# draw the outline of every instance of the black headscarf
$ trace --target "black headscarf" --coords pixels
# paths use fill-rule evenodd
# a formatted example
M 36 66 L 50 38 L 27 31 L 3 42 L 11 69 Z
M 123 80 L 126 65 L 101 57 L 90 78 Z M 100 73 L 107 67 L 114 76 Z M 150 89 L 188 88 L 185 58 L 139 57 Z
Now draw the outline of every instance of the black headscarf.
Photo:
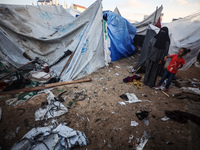
M 170 39 L 168 33 L 168 28 L 166 27 L 162 27 L 164 28 L 161 28 L 158 34 L 154 36 L 157 40 L 155 44 L 154 43 L 154 47 L 158 48 L 159 49 L 165 49 L 166 43 L 166 42 L 170 42 Z M 165 32 L 162 32 L 163 31 Z

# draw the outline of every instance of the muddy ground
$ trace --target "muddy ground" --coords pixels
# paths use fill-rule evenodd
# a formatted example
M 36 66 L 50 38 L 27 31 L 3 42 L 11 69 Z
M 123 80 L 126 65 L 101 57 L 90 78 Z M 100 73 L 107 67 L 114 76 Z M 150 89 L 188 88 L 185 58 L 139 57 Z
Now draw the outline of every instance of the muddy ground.
M 128 66 L 135 66 L 139 55 L 137 54 L 132 57 L 125 58 L 111 63 L 109 67 L 105 67 L 84 78 L 92 78 L 92 82 L 88 82 L 75 84 L 56 87 L 52 91 L 56 96 L 63 91 L 68 91 L 68 98 L 62 103 L 66 106 L 72 99 L 75 92 L 79 92 L 86 91 L 86 98 L 82 101 L 75 102 L 69 109 L 69 112 L 63 116 L 57 117 L 58 123 L 65 123 L 70 127 L 77 130 L 85 132 L 85 133 L 89 140 L 89 144 L 83 148 L 76 147 L 73 149 L 90 150 L 113 149 L 122 150 L 135 149 L 138 143 L 138 139 L 140 139 L 146 130 L 151 137 L 145 145 L 144 150 L 160 149 L 165 150 L 200 150 L 200 126 L 190 121 L 184 125 L 171 119 L 165 122 L 161 120 L 165 115 L 165 110 L 173 111 L 174 110 L 180 110 L 194 114 L 200 117 L 199 113 L 200 107 L 200 101 L 194 101 L 190 99 L 176 99 L 171 95 L 181 92 L 180 88 L 171 85 L 168 93 L 171 97 L 168 97 L 160 91 L 144 86 L 139 86 L 139 88 L 135 85 L 124 83 L 123 79 L 134 74 L 129 72 Z M 42 102 L 46 100 L 46 94 L 42 94 L 15 107 L 6 105 L 4 101 L 10 98 L 1 98 L 0 103 L 3 112 L 0 127 L 0 149 L 7 150 L 11 148 L 15 142 L 19 141 L 32 127 L 42 126 L 47 125 L 51 125 L 51 120 L 44 122 L 38 122 L 34 121 L 34 115 L 36 110 L 38 110 Z M 176 76 L 183 79 L 196 79 L 200 80 L 200 69 L 193 66 L 187 71 L 179 71 Z M 126 106 L 121 106 L 118 101 L 126 101 L 118 97 L 126 92 L 133 93 L 141 100 L 149 100 L 138 103 L 126 104 Z M 148 126 L 143 123 L 136 115 L 140 110 L 149 112 L 148 116 L 149 122 Z M 12 131 L 16 131 L 16 127 L 20 127 L 19 131 L 10 138 L 5 139 Z M 135 121 L 140 124 L 137 126 L 131 126 L 131 121 Z M 28 126 L 24 122 L 24 120 L 28 120 Z M 145 77 L 142 72 L 140 76 Z M 128 139 L 133 136 L 132 140 Z M 23 108 L 25 111 L 23 114 Z

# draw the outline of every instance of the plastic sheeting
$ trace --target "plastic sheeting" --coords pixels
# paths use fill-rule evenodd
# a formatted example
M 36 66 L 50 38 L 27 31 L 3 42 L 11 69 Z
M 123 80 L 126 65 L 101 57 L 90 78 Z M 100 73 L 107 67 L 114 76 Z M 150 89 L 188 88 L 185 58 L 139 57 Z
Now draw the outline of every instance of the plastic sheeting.
M 80 11 L 72 8 L 69 8 L 65 10 L 73 16 L 76 17 L 80 15 L 82 13 Z
M 118 60 L 134 53 L 135 52 L 135 48 L 133 45 L 133 40 L 135 36 L 136 32 L 137 29 L 130 23 L 124 18 L 110 11 L 106 11 L 102 14 L 107 15 L 107 25 L 108 33 L 110 40 L 110 48 L 109 48 L 111 52 L 111 61 L 113 61 Z
M 64 149 L 67 150 L 72 148 L 76 146 L 81 146 L 79 147 L 86 146 L 89 142 L 87 138 L 84 133 L 77 130 L 75 130 L 66 126 L 62 124 L 59 124 L 54 130 L 53 126 L 41 127 L 33 128 L 26 134 L 23 137 L 20 141 L 14 144 L 11 150 L 28 150 L 32 149 L 37 150 L 43 150 L 47 149 L 51 150 L 56 149 L 56 150 L 60 149 Z
M 71 60 L 61 77 L 61 81 L 65 81 L 84 76 L 91 73 L 104 66 L 104 55 L 103 32 L 102 11 L 101 0 L 98 0 L 94 3 L 78 17 L 76 19 L 63 8 L 58 6 L 37 5 L 39 6 L 6 5 L 0 4 L 0 11 L 0 57 L 8 61 L 17 68 L 30 61 L 23 56 L 25 52 L 34 59 L 36 57 L 46 61 L 50 66 L 59 60 L 64 55 L 67 50 L 74 52 Z M 51 68 L 58 76 L 66 63 L 69 57 L 68 56 Z
M 136 35 L 146 35 L 146 34 L 149 24 L 151 24 L 155 25 L 157 21 L 161 15 L 161 13 L 163 9 L 163 8 L 161 5 L 157 10 L 150 15 L 146 19 L 141 22 L 137 23 L 132 23 L 132 25 L 133 25 L 137 28 L 137 32 Z
M 198 54 L 200 51 L 200 11 L 197 12 L 184 18 L 170 23 L 164 26 L 167 26 L 169 30 L 170 38 L 171 42 L 169 50 L 169 54 L 177 54 L 180 48 L 184 47 L 187 48 L 191 49 L 191 52 L 184 56 L 186 64 L 185 62 L 185 64 L 181 70 L 187 70 L 197 59 Z

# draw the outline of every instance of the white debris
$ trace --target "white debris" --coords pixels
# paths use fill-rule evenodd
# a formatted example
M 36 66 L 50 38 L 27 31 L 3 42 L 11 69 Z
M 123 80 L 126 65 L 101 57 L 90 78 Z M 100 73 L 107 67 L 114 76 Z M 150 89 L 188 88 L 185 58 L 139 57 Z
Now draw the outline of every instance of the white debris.
M 50 91 L 48 90 L 44 91 L 48 94 L 47 98 L 48 104 L 46 107 L 47 108 L 38 108 L 40 109 L 36 111 L 35 114 L 35 119 L 36 121 L 41 120 L 52 118 L 62 115 L 68 112 L 68 110 L 61 102 L 57 101 L 55 101 L 54 97 L 55 99 L 55 97 L 53 93 Z
M 198 88 L 186 87 L 182 87 L 181 90 L 183 90 L 185 92 L 189 92 L 200 95 L 200 89 Z
M 125 93 L 127 96 L 128 97 L 128 101 L 125 102 L 132 103 L 142 102 L 142 101 L 141 99 L 140 101 L 134 93 Z
M 135 127 L 139 125 L 140 124 L 135 121 L 131 121 L 131 126 L 135 126 Z
M 34 145 L 34 149 L 59 149 L 61 148 L 66 149 L 70 149 L 75 146 L 78 145 L 81 147 L 82 146 L 86 146 L 88 142 L 88 140 L 84 133 L 70 128 L 61 124 L 54 129 L 53 126 L 43 127 L 34 128 L 31 130 L 25 135 L 23 137 L 17 144 L 16 142 L 12 148 L 12 150 L 16 150 L 31 149 Z M 37 142 L 37 141 L 41 141 L 42 142 Z
M 120 102 L 119 100 L 119 103 L 122 107 L 123 105 L 126 106 L 126 103 L 124 102 Z
M 169 121 L 167 120 L 171 119 L 166 116 L 160 119 L 163 121 Z
M 116 66 L 116 68 L 122 68 L 120 66 Z
M 118 73 L 114 73 L 118 76 L 120 75 Z
M 140 142 L 138 146 L 137 145 L 136 150 L 143 150 L 143 149 L 145 146 L 147 142 L 150 137 L 150 135 L 147 135 L 149 134 L 145 131 L 144 131 L 143 135 L 140 139 L 139 142 Z
M 129 139 L 129 143 L 131 143 L 133 138 L 135 137 L 132 135 L 130 135 Z

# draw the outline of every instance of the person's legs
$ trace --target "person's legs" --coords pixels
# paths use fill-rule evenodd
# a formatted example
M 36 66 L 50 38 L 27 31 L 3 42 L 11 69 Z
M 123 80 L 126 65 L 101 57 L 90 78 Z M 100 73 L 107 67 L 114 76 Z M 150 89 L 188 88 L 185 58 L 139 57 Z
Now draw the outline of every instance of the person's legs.
M 170 73 L 166 84 L 165 89 L 168 89 L 170 84 L 171 84 L 171 82 L 175 75 L 174 73 Z
M 168 74 L 170 74 L 170 73 L 166 68 L 166 70 L 163 76 L 162 77 L 162 78 L 158 84 L 160 87 L 166 78 L 167 78 Z

